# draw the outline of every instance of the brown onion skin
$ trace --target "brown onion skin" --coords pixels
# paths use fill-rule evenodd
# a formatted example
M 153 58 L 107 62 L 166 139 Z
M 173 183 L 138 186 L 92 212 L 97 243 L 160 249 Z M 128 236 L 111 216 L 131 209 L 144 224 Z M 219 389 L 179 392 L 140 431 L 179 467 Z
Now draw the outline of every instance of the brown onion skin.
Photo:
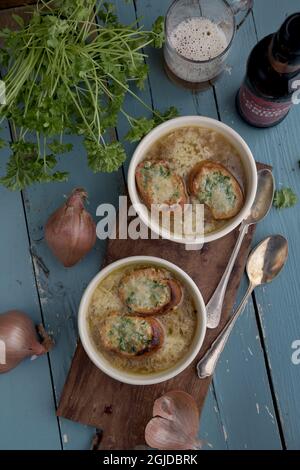
M 77 263 L 92 249 L 96 242 L 96 225 L 90 214 L 86 210 L 84 206 L 84 202 L 87 197 L 86 191 L 81 188 L 76 188 L 72 193 L 64 205 L 59 208 L 52 214 L 47 222 L 45 229 L 45 237 L 48 245 L 58 260 L 66 267 L 72 267 Z
M 45 354 L 47 351 L 45 347 L 39 342 L 33 321 L 28 315 L 23 312 L 16 310 L 11 310 L 0 315 L 0 340 L 5 342 L 6 356 L 6 364 L 0 364 L 0 374 L 7 372 L 14 368 L 22 361 L 26 358 L 35 355 L 37 356 Z

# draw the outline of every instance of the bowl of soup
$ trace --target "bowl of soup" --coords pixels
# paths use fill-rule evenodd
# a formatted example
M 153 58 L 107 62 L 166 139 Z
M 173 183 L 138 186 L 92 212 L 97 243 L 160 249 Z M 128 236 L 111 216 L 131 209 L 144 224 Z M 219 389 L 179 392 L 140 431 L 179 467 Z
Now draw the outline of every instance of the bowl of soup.
M 147 256 L 134 256 L 117 261 L 102 269 L 89 284 L 80 302 L 78 323 L 81 342 L 88 356 L 97 367 L 111 377 L 122 382 L 135 385 L 150 385 L 168 380 L 177 375 L 190 365 L 200 351 L 206 333 L 206 313 L 204 301 L 197 286 L 188 274 L 174 264 L 159 258 Z
M 157 235 L 180 243 L 191 244 L 207 243 L 223 237 L 236 228 L 249 214 L 256 195 L 257 183 L 257 172 L 255 160 L 249 147 L 239 134 L 228 126 L 214 119 L 200 116 L 186 116 L 170 120 L 160 125 L 144 137 L 136 149 L 131 160 L 128 173 L 128 188 L 131 201 L 142 222 Z

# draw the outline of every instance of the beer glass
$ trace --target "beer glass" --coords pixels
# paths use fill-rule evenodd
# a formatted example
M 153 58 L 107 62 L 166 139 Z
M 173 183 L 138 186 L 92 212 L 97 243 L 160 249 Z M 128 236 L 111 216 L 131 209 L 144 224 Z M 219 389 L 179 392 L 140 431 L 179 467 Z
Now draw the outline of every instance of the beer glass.
M 166 38 L 164 48 L 164 64 L 166 72 L 170 79 L 187 88 L 199 90 L 207 88 L 214 82 L 224 69 L 229 51 L 232 45 L 236 31 L 241 25 L 249 14 L 253 6 L 253 0 L 228 1 L 224 0 L 175 0 L 170 6 L 166 16 L 165 23 Z M 238 25 L 236 17 L 241 11 L 246 12 Z M 185 44 L 186 52 L 176 44 L 181 39 Z M 210 49 L 212 56 L 207 56 Z M 202 58 L 201 49 L 204 53 Z M 189 40 L 194 42 L 189 44 Z

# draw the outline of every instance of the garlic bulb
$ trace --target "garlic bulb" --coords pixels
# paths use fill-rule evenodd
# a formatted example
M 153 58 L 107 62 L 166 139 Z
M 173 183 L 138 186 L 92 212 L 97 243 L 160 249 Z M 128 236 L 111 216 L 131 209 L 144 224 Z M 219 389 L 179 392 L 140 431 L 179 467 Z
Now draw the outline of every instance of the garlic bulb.
M 192 396 L 185 392 L 181 391 L 170 391 L 155 401 L 153 409 L 153 417 L 147 425 L 145 431 L 145 439 L 147 444 L 151 447 L 162 450 L 192 450 L 202 448 L 202 442 L 197 438 L 199 423 L 199 413 L 197 405 Z
M 0 315 L 0 373 L 6 372 L 16 367 L 21 361 L 27 357 L 35 355 L 38 356 L 45 354 L 51 347 L 40 343 L 38 339 L 35 327 L 30 317 L 29 317 L 23 312 L 12 310 Z M 49 344 L 49 338 L 46 334 L 45 339 Z
M 66 267 L 70 267 L 74 265 L 84 257 L 93 247 L 96 241 L 96 226 L 90 214 L 85 210 L 84 203 L 87 197 L 86 191 L 81 188 L 76 188 L 72 193 L 64 205 L 57 209 L 50 217 L 45 228 L 45 237 L 48 244 L 53 253 L 61 262 Z

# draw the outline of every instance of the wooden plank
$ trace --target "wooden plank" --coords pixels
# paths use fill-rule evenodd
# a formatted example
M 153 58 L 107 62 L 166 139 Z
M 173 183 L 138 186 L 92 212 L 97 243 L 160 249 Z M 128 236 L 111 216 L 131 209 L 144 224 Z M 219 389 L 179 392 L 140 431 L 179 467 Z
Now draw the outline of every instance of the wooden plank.
M 272 428 L 272 432 L 265 432 L 261 421 L 265 422 L 265 429 L 269 431 L 269 416 L 263 415 L 259 416 L 256 412 L 257 395 L 273 412 L 271 395 L 266 379 L 266 374 L 263 355 L 259 345 L 253 344 L 253 340 L 258 334 L 254 317 L 250 317 L 252 330 L 248 332 L 246 322 L 244 329 L 244 339 L 235 331 L 230 341 L 235 351 L 235 358 L 243 350 L 245 340 L 253 348 L 257 363 L 243 361 L 238 363 L 239 367 L 238 375 L 231 376 L 227 371 L 226 362 L 220 363 L 216 372 L 215 390 L 222 422 L 222 426 L 226 427 L 226 433 L 229 448 L 233 447 L 238 448 L 239 435 L 242 437 L 240 444 L 241 449 L 246 445 L 250 448 L 276 446 L 280 447 L 277 430 Z M 159 54 L 155 51 L 150 52 L 150 77 L 154 106 L 160 109 L 166 104 L 177 106 L 181 114 L 200 114 L 217 117 L 212 89 L 204 93 L 192 94 L 171 84 L 165 76 Z M 235 128 L 235 123 L 233 119 L 226 119 L 227 107 L 223 105 L 229 103 L 233 109 L 234 105 L 234 86 L 237 87 L 236 83 L 241 81 L 241 70 L 244 66 L 247 54 L 250 49 L 249 36 L 249 23 L 240 31 L 233 48 L 233 53 L 228 63 L 235 63 L 232 71 L 228 68 L 217 87 L 218 97 L 222 94 L 221 113 L 226 123 Z M 166 12 L 169 2 L 164 1 L 146 3 L 136 2 L 138 17 L 143 16 L 143 22 L 148 28 L 156 17 Z M 235 384 L 239 399 L 234 410 L 228 407 L 221 390 L 230 382 Z M 256 378 L 250 389 L 248 386 L 248 378 L 254 374 Z M 228 389 L 228 393 L 232 396 L 232 390 Z M 252 426 L 245 425 L 248 421 Z M 244 428 L 241 436 L 241 426 Z M 261 156 L 257 154 L 257 161 Z M 243 44 L 243 49 L 238 45 Z M 243 415 L 243 423 L 240 422 Z M 258 376 L 255 370 L 259 371 Z
M 256 296 L 269 364 L 287 448 L 292 449 L 300 449 L 300 410 L 299 406 L 300 366 L 294 365 L 291 359 L 293 341 L 300 339 L 299 316 L 299 285 L 300 269 L 299 265 L 300 251 L 299 236 L 300 214 L 299 204 L 294 208 L 281 211 L 274 209 L 264 225 L 257 234 L 261 237 L 265 232 L 276 233 L 281 233 L 287 237 L 290 247 L 290 253 L 289 260 L 284 272 L 279 280 L 271 286 L 257 290 Z M 300 105 L 294 107 L 285 121 L 275 128 L 257 133 L 253 143 L 256 154 L 264 155 L 264 161 L 271 162 L 274 166 L 278 189 L 285 186 L 293 188 L 300 198 L 299 184 L 300 174 L 298 162 L 300 158 L 299 139 Z M 254 13 L 256 27 L 259 39 L 268 34 L 275 31 L 289 14 L 299 11 L 299 2 L 295 0 L 285 2 L 267 0 L 263 2 L 256 2 Z
M 58 424 L 55 414 L 55 408 L 48 359 L 46 355 L 33 361 L 26 360 L 14 370 L 0 376 L 0 449 L 61 449 Z M 0 290 L 0 311 L 3 312 L 13 308 L 25 310 L 31 316 L 35 323 L 40 323 L 42 319 L 34 276 L 22 201 L 21 194 L 11 192 L 0 186 L 0 209 L 1 229 L 0 259 L 3 273 L 1 277 Z M 3 168 L 7 160 L 9 152 L 7 148 L 0 150 L 0 174 L 3 175 Z M 2 138 L 9 141 L 10 137 L 8 126 L 4 124 L 0 134 Z
M 215 397 L 210 387 L 201 419 L 201 430 L 214 449 L 223 449 L 226 447 L 220 413 L 214 411 L 219 408 Z M 173 105 L 173 101 L 178 92 L 178 88 L 169 82 L 163 73 L 160 70 L 157 81 L 152 67 L 157 67 L 157 62 L 154 55 L 161 53 L 158 50 L 152 51 L 148 49 L 147 53 L 150 53 L 150 77 L 143 90 L 134 90 L 140 98 L 151 107 L 153 105 L 151 95 L 150 85 L 158 92 L 158 83 L 163 83 L 164 89 L 168 84 L 170 95 L 167 93 L 163 99 L 159 110 L 163 111 L 168 107 Z M 208 108 L 208 114 L 212 117 L 216 118 L 217 114 L 211 89 L 210 91 L 201 96 L 190 94 L 188 96 L 184 95 L 189 107 L 189 113 L 194 114 L 201 113 L 202 106 Z M 117 14 L 123 23 L 128 24 L 133 24 L 137 19 L 141 25 L 145 22 L 140 11 L 135 9 L 134 2 L 126 2 L 112 1 L 115 5 Z M 148 111 L 131 96 L 127 96 L 125 103 L 125 107 L 134 116 L 148 115 L 152 114 Z M 117 127 L 118 137 L 121 139 L 125 136 L 128 130 L 128 124 L 125 119 L 121 116 Z M 136 146 L 125 141 L 125 146 L 128 157 L 124 165 L 125 174 L 127 177 L 127 171 L 131 156 Z M 150 28 L 151 24 L 155 19 L 155 13 L 158 16 L 165 13 L 165 9 L 162 11 L 156 11 L 151 20 L 147 23 L 146 27 Z M 209 419 L 212 412 L 213 418 Z
M 203 407 L 201 415 L 199 434 L 200 439 L 204 440 L 204 450 L 228 450 L 227 437 L 224 431 L 224 426 L 215 394 L 214 384 L 212 383 L 209 388 Z
M 160 85 L 162 82 L 164 90 L 168 85 L 169 91 L 165 96 L 161 96 L 161 102 L 160 106 L 157 105 L 158 101 L 156 97 L 155 106 L 159 107 L 161 111 L 173 105 L 175 98 L 179 110 L 184 114 L 182 107 L 186 101 L 190 109 L 191 114 L 201 113 L 202 107 L 205 106 L 209 115 L 216 118 L 217 114 L 212 93 L 210 91 L 201 96 L 190 94 L 186 95 L 182 90 L 180 95 L 177 87 L 170 83 L 162 72 L 157 62 L 156 55 L 161 53 L 156 50 L 147 50 L 150 55 L 150 77 L 143 90 L 134 90 L 140 98 L 151 107 L 153 104 L 151 94 L 151 86 L 158 94 Z M 226 447 L 220 414 L 215 411 L 218 407 L 215 397 L 210 387 L 201 421 L 201 431 L 207 440 L 212 444 L 213 448 L 218 448 L 222 449 Z M 143 12 L 135 9 L 134 2 L 126 2 L 112 1 L 115 5 L 117 14 L 123 23 L 130 24 L 138 20 L 139 24 L 144 24 Z M 152 114 L 148 111 L 131 96 L 127 96 L 125 102 L 125 108 L 129 110 L 134 116 L 148 115 Z M 117 127 L 118 137 L 122 139 L 126 134 L 128 130 L 128 124 L 125 119 L 121 116 Z M 124 165 L 126 177 L 131 155 L 135 148 L 135 144 L 125 143 L 125 146 L 128 158 Z M 163 10 L 156 11 L 146 25 L 147 29 L 151 27 L 151 23 L 158 16 L 165 13 L 166 9 L 166 4 Z M 154 71 L 153 67 L 158 68 L 157 75 Z M 178 103 L 181 95 L 182 102 Z M 208 418 L 212 413 L 213 419 Z M 146 15 L 150 14 L 146 11 Z
M 148 109 L 134 97 L 129 94 L 126 95 L 124 103 L 124 109 L 129 112 L 129 114 L 135 117 L 139 117 L 143 116 L 148 117 L 152 117 L 152 108 L 151 91 L 146 80 L 144 89 L 141 90 L 134 86 L 132 88 L 133 92 L 151 109 Z M 137 20 L 133 1 L 123 2 L 112 0 L 110 3 L 114 4 L 118 17 L 123 24 L 134 24 Z M 125 174 L 127 177 L 127 171 L 131 156 L 133 153 L 136 145 L 132 144 L 125 140 L 125 137 L 130 128 L 127 120 L 120 112 L 117 128 L 118 139 L 123 141 L 126 151 L 127 159 L 124 165 Z
M 48 330 L 52 333 L 55 340 L 56 346 L 50 355 L 50 361 L 53 378 L 55 399 L 58 399 L 75 349 L 77 338 L 77 308 L 84 288 L 99 269 L 99 263 L 103 255 L 105 247 L 105 241 L 98 241 L 95 247 L 88 257 L 75 267 L 71 269 L 64 269 L 50 252 L 44 240 L 44 225 L 51 213 L 65 201 L 65 197 L 75 187 L 84 186 L 90 197 L 89 209 L 95 219 L 97 205 L 104 203 L 117 203 L 119 194 L 123 192 L 123 180 L 121 171 L 111 174 L 94 174 L 88 169 L 85 151 L 80 138 L 68 137 L 68 142 L 74 143 L 74 150 L 60 159 L 59 167 L 64 171 L 69 171 L 71 175 L 67 183 L 62 183 L 35 185 L 23 192 L 30 239 L 30 243 L 42 312 Z M 88 449 L 94 430 L 79 426 L 68 421 L 61 420 L 60 427 L 62 435 L 62 441 L 64 449 Z M 55 411 L 52 409 L 53 418 L 56 422 Z M 2 22 L 6 20 L 0 15 Z M 16 10 L 7 10 L 9 13 Z
M 227 442 L 230 449 L 246 450 L 280 449 L 281 445 L 276 418 L 269 390 L 269 385 L 264 362 L 262 349 L 255 319 L 255 314 L 253 303 L 249 302 L 242 316 L 238 321 L 222 355 L 216 371 L 214 380 L 216 391 L 216 395 L 221 410 L 224 429 L 227 436 Z M 248 282 L 245 278 L 241 286 L 239 299 L 246 290 Z M 241 381 L 241 372 L 245 367 L 248 371 Z M 250 398 L 247 404 L 240 397 L 246 395 Z
M 246 448 L 250 449 L 263 448 L 281 448 L 278 428 L 274 421 L 275 413 L 262 351 L 257 328 L 253 306 L 249 305 L 245 313 L 240 320 L 229 342 L 215 375 L 216 389 L 216 395 L 221 404 L 222 415 L 228 434 L 228 440 L 230 448 Z M 250 51 L 256 42 L 254 26 L 252 20 L 248 20 L 238 32 L 234 43 L 232 52 L 228 60 L 228 70 L 216 85 L 216 92 L 221 120 L 231 126 L 243 136 L 253 151 L 255 158 L 265 161 L 265 155 L 261 147 L 255 148 L 255 142 L 261 134 L 259 130 L 251 128 L 240 119 L 235 110 L 235 95 L 241 83 L 244 74 L 246 61 Z M 269 221 L 269 217 L 257 227 L 260 236 L 256 236 L 256 242 L 268 234 L 266 227 Z M 240 397 L 238 401 L 232 398 L 236 396 Z M 243 48 L 238 46 L 243 43 Z M 247 423 L 246 427 L 242 423 Z
M 110 203 L 117 204 L 118 196 L 123 190 L 123 181 L 121 173 L 95 175 L 87 167 L 85 152 L 81 144 L 81 139 L 73 137 L 70 141 L 74 144 L 74 150 L 69 154 L 61 159 L 60 167 L 70 172 L 69 182 L 43 185 L 35 185 L 24 192 L 32 249 L 34 254 L 36 274 L 43 313 L 47 327 L 52 333 L 56 342 L 56 346 L 50 355 L 56 397 L 59 397 L 67 374 L 76 345 L 78 333 L 77 328 L 77 311 L 80 299 L 86 286 L 99 269 L 99 265 L 104 253 L 106 242 L 99 240 L 90 254 L 81 262 L 71 269 L 63 268 L 50 252 L 44 240 L 44 225 L 51 213 L 64 201 L 64 197 L 75 187 L 84 186 L 88 192 L 90 201 L 88 209 L 95 218 L 96 208 L 100 203 Z M 93 430 L 79 430 L 78 426 L 63 420 L 61 427 L 65 442 L 65 448 L 85 448 L 88 441 L 92 434 Z M 76 436 L 79 432 L 79 442 Z
M 87 189 L 90 199 L 89 211 L 95 216 L 96 209 L 99 204 L 104 202 L 117 204 L 118 193 L 122 191 L 122 177 L 120 173 L 109 175 L 104 174 L 94 175 L 87 167 L 86 158 L 79 139 L 73 138 L 74 151 L 66 157 L 66 164 L 62 165 L 72 173 L 68 183 L 37 186 L 26 191 L 26 208 L 32 240 L 32 246 L 37 256 L 36 272 L 44 317 L 48 328 L 53 334 L 57 344 L 50 356 L 56 395 L 60 395 L 76 344 L 77 338 L 77 310 L 81 296 L 90 279 L 95 275 L 99 268 L 99 264 L 104 252 L 105 242 L 99 240 L 89 256 L 72 269 L 65 269 L 55 260 L 46 245 L 43 238 L 43 226 L 48 217 L 63 201 L 64 195 L 68 194 L 74 186 L 83 186 Z M 65 449 L 80 448 L 86 449 L 94 430 L 84 430 L 69 422 L 63 421 L 61 425 L 64 447 Z M 46 271 L 40 268 L 42 259 L 42 266 L 46 267 Z

